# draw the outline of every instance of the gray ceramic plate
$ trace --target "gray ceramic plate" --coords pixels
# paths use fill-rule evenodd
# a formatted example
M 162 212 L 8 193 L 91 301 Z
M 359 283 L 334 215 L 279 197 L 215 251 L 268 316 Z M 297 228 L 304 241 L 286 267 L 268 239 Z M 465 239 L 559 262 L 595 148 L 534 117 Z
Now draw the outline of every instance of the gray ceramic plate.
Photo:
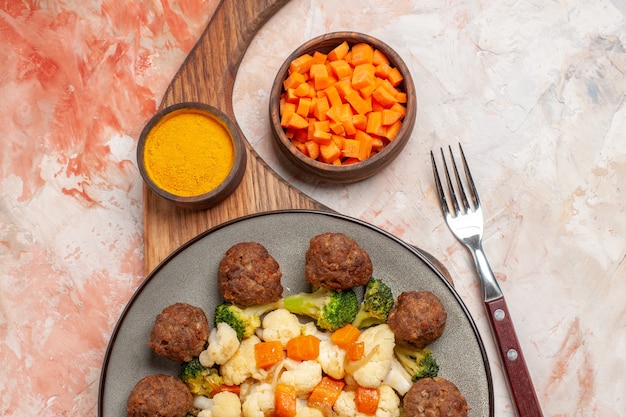
M 281 266 L 285 293 L 310 290 L 303 278 L 304 256 L 311 237 L 324 232 L 342 232 L 356 240 L 370 254 L 374 267 L 374 275 L 390 284 L 396 296 L 404 290 L 428 290 L 436 294 L 442 301 L 448 311 L 448 320 L 443 336 L 431 346 L 440 366 L 440 375 L 454 382 L 467 399 L 471 409 L 469 416 L 493 416 L 493 394 L 491 376 L 483 345 L 475 325 L 462 301 L 436 268 L 416 249 L 384 231 L 371 225 L 349 217 L 327 213 L 295 210 L 272 212 L 242 218 L 219 226 L 197 237 L 174 252 L 147 277 L 127 305 L 112 335 L 105 357 L 100 383 L 98 413 L 99 417 L 118 417 L 126 415 L 125 407 L 127 396 L 138 380 L 147 375 L 158 373 L 177 374 L 180 365 L 154 355 L 146 345 L 156 316 L 166 307 L 176 302 L 184 302 L 203 308 L 212 323 L 214 307 L 222 300 L 216 282 L 217 266 L 226 250 L 235 243 L 246 241 L 256 241 L 264 245 Z

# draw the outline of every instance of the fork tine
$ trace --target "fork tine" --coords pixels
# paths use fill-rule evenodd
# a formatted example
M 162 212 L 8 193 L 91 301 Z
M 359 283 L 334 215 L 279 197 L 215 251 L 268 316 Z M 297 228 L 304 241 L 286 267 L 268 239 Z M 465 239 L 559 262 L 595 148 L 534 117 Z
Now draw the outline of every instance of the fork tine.
M 460 198 L 460 203 L 462 203 L 465 213 L 469 212 L 471 207 L 470 207 L 466 192 L 465 193 L 465 188 L 461 179 L 457 165 L 451 146 L 449 145 L 448 147 L 456 181 L 459 192 Z M 466 174 L 467 175 L 468 170 L 465 158 L 463 158 L 464 165 Z M 461 146 L 459 142 L 459 147 Z M 462 154 L 462 148 L 461 151 Z
M 445 216 L 449 215 L 449 209 L 445 194 L 440 177 L 437 166 L 433 151 L 431 151 L 431 158 L 434 177 L 437 190 L 440 202 L 440 205 Z
M 476 209 L 480 207 L 480 202 L 477 190 L 469 169 L 469 168 L 464 152 L 460 143 L 459 142 L 459 147 L 461 155 L 465 173 L 470 189 L 471 193 L 471 197 L 473 201 L 474 207 Z
M 454 211 L 454 217 L 458 216 L 460 213 L 460 208 L 458 199 L 456 194 L 454 188 L 451 178 L 443 148 L 440 148 L 440 150 L 443 162 L 444 169 L 446 177 L 448 188 L 452 202 L 452 204 Z M 454 159 L 452 159 L 453 165 L 454 163 Z

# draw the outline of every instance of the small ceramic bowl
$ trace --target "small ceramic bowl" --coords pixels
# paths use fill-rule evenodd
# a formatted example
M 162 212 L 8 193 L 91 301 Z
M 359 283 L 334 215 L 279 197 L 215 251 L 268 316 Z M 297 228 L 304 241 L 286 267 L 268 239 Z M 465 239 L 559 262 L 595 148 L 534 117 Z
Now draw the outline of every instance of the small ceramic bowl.
M 206 209 L 214 206 L 230 195 L 240 183 L 246 168 L 246 150 L 238 129 L 225 114 L 215 107 L 202 103 L 190 102 L 173 105 L 158 112 L 145 126 L 138 141 L 137 152 L 138 167 L 145 182 L 151 190 L 163 198 L 180 207 L 190 209 Z
M 416 120 L 416 93 L 412 78 L 406 65 L 397 53 L 385 43 L 371 36 L 355 32 L 333 32 L 315 38 L 305 43 L 298 48 L 288 57 L 280 68 L 275 78 L 270 95 L 269 109 L 271 126 L 277 146 L 294 166 L 317 179 L 341 183 L 347 183 L 356 182 L 367 178 L 379 172 L 393 161 L 403 149 L 410 138 Z M 377 153 L 367 159 L 352 164 L 336 165 L 311 158 L 296 147 L 286 133 L 286 129 L 281 126 L 281 114 L 280 105 L 281 95 L 285 92 L 284 81 L 289 75 L 289 67 L 291 62 L 304 54 L 312 54 L 316 51 L 326 54 L 342 43 L 346 41 L 351 49 L 355 44 L 366 43 L 383 52 L 388 59 L 391 66 L 397 68 L 403 76 L 403 80 L 396 88 L 405 93 L 408 98 L 405 104 L 406 112 L 401 127 L 394 139 L 387 144 Z

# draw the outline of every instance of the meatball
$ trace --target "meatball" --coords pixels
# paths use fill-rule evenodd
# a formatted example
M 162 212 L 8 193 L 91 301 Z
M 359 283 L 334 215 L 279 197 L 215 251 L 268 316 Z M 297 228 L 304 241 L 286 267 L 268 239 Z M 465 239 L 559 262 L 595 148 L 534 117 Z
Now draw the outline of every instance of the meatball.
M 282 273 L 278 263 L 268 252 L 264 246 L 256 242 L 242 242 L 234 245 L 227 251 L 218 268 L 218 285 L 223 298 L 242 307 L 246 307 L 257 304 L 271 303 L 277 301 L 282 297 L 283 289 L 281 282 Z
M 179 362 L 188 362 L 201 353 L 206 345 L 210 329 L 206 315 L 202 309 L 183 303 L 176 303 L 166 308 L 157 316 L 147 345 L 158 355 Z
M 193 397 L 187 386 L 179 379 L 170 375 L 158 374 L 145 377 L 138 382 L 132 390 L 127 400 L 127 413 L 129 417 L 185 417 L 192 406 L 193 402 Z
M 430 292 L 424 291 L 409 291 L 400 294 L 395 305 L 389 313 L 388 319 L 387 323 L 395 334 L 396 343 L 407 347 L 420 349 L 433 342 L 441 336 L 444 330 L 447 318 L 447 313 L 443 305 L 436 295 Z
M 341 291 L 364 285 L 372 278 L 373 267 L 368 253 L 364 250 L 351 238 L 341 233 L 325 233 L 314 237 L 310 241 L 310 245 L 306 253 L 305 268 L 306 281 L 315 287 L 322 287 L 336 291 Z
M 434 378 L 424 378 L 415 382 L 403 398 L 404 417 L 466 417 L 470 409 L 464 397 L 453 383 L 443 378 L 436 377 Z

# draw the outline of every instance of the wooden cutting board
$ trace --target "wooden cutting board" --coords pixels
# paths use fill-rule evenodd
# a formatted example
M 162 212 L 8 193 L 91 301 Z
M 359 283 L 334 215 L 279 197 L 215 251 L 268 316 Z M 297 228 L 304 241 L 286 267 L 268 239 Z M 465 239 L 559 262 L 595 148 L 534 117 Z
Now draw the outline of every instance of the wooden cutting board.
M 150 272 L 175 249 L 201 233 L 224 222 L 243 216 L 273 210 L 289 209 L 332 210 L 301 192 L 281 178 L 263 161 L 247 140 L 247 168 L 241 183 L 235 192 L 220 204 L 208 210 L 194 211 L 179 208 L 164 200 L 144 185 L 144 250 L 146 273 Z M 232 119 L 237 129 L 241 130 L 235 119 L 232 100 L 233 89 L 238 68 L 250 42 L 258 30 L 289 0 L 223 0 L 216 10 L 205 31 L 177 73 L 166 91 L 160 108 L 183 102 L 195 101 L 212 105 L 220 109 Z M 419 251 L 452 283 L 450 275 L 442 264 L 428 253 Z
M 146 272 L 150 272 L 176 248 L 201 233 L 226 221 L 250 214 L 279 209 L 307 209 L 328 210 L 325 206 L 306 196 L 279 177 L 257 154 L 246 140 L 247 156 L 247 167 L 242 182 L 234 193 L 219 205 L 209 210 L 193 211 L 178 208 L 163 199 L 144 186 L 144 236 Z M 177 73 L 166 91 L 160 109 L 181 102 L 196 101 L 213 105 L 228 115 L 239 129 L 233 110 L 232 97 L 235 79 L 239 65 L 251 40 L 264 23 L 289 0 L 223 0 L 219 5 L 205 31 Z

